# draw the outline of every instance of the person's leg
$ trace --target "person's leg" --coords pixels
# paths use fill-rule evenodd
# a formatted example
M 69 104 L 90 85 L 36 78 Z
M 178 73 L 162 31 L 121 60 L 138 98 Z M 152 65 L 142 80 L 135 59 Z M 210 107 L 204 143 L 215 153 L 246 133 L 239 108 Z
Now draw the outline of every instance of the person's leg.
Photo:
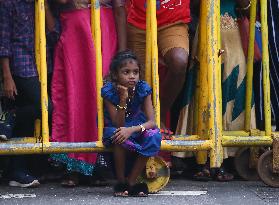
M 160 53 L 164 57 L 164 61 L 167 67 L 167 72 L 164 79 L 161 79 L 160 91 L 161 109 L 161 122 L 165 122 L 166 118 L 166 114 L 171 107 L 183 87 L 184 82 L 188 63 L 189 50 L 188 27 L 186 24 L 178 24 L 159 30 L 158 35 L 158 44 Z
M 126 182 L 125 181 L 125 164 L 126 152 L 124 148 L 123 148 L 119 145 L 114 145 L 114 154 L 115 168 L 117 180 L 122 183 Z
M 114 186 L 114 195 L 117 196 L 128 196 L 128 191 L 129 187 L 127 183 L 126 184 L 125 173 L 125 168 L 126 154 L 126 150 L 120 145 L 114 145 L 114 159 L 116 175 L 118 183 Z
M 34 130 L 34 125 L 35 119 L 40 118 L 41 114 L 40 101 L 40 83 L 38 77 L 25 78 L 15 77 L 14 78 L 15 83 L 18 90 L 18 95 L 15 100 L 16 108 L 15 115 L 16 113 L 15 125 L 13 135 L 13 137 L 20 137 L 33 136 Z M 11 168 L 11 177 L 10 186 L 21 186 L 26 187 L 39 185 L 38 180 L 28 174 L 27 161 L 26 156 L 12 156 L 11 159 L 10 170 Z
M 141 174 L 145 167 L 148 160 L 148 157 L 146 157 L 141 155 L 140 154 L 137 158 L 135 163 L 131 171 L 131 172 L 128 177 L 128 181 L 129 185 L 133 186 L 134 184 L 135 186 L 136 182 L 137 179 Z
M 164 57 L 166 63 L 168 68 L 168 70 L 164 80 L 161 86 L 161 111 L 161 121 L 165 123 L 166 117 L 166 115 L 168 111 L 171 107 L 182 88 L 185 80 L 186 70 L 188 62 L 188 54 L 184 49 L 180 48 L 174 48 L 169 51 L 168 51 Z
M 145 75 L 145 61 L 146 55 L 145 51 L 146 45 L 146 34 L 144 30 L 141 30 L 133 26 L 128 24 L 127 29 L 128 34 L 127 37 L 127 44 L 128 48 L 132 50 L 137 56 L 139 60 L 141 65 L 142 65 L 141 74 L 140 74 L 142 79 L 144 79 Z

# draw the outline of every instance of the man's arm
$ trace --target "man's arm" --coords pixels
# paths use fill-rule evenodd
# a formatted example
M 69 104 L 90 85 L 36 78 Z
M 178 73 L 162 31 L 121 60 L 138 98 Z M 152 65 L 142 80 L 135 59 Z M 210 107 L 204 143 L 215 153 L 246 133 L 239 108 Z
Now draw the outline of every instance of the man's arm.
M 121 51 L 125 50 L 127 47 L 127 34 L 126 25 L 127 27 L 126 18 L 126 12 L 125 5 L 123 0 L 115 0 L 114 3 L 114 14 L 116 26 L 117 35 L 118 39 L 118 50 Z
M 11 55 L 11 39 L 12 21 L 12 17 L 11 6 L 13 6 L 9 3 L 5 3 L 1 1 L 0 4 L 0 14 L 1 12 L 0 19 L 0 65 L 2 68 L 3 72 L 4 88 L 4 92 L 7 97 L 14 99 L 15 95 L 17 95 L 17 91 L 16 88 L 10 69 L 10 61 L 9 59 Z

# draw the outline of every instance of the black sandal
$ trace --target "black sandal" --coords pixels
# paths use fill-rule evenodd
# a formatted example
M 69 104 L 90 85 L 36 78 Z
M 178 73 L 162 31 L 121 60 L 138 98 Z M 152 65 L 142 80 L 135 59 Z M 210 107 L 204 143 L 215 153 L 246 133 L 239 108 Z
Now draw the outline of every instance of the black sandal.
M 213 169 L 212 172 L 212 176 L 214 176 L 214 180 L 221 182 L 225 182 L 232 181 L 234 179 L 234 175 L 225 171 L 225 170 L 222 166 L 221 168 Z
M 129 196 L 136 197 L 147 197 L 149 192 L 148 189 L 148 187 L 146 183 L 138 183 L 130 187 L 129 192 Z
M 129 187 L 128 183 L 117 183 L 114 187 L 114 196 L 117 197 L 128 197 L 129 195 Z

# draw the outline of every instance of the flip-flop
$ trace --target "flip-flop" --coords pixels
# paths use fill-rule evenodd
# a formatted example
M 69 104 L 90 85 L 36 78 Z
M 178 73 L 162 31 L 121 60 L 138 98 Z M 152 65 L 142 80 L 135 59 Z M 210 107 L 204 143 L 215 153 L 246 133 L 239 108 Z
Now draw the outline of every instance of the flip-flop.
M 148 187 L 146 183 L 138 183 L 132 186 L 130 186 L 129 192 L 129 196 L 136 197 L 147 197 L 149 192 L 148 189 Z
M 121 182 L 117 183 L 114 187 L 114 196 L 117 197 L 128 197 L 129 195 L 129 187 L 128 183 L 122 183 Z

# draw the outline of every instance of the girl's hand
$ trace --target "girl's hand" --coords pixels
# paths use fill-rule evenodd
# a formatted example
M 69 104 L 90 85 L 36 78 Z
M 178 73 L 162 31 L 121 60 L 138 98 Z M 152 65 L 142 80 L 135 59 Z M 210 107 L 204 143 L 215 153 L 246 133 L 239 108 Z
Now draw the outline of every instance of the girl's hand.
M 125 102 L 126 102 L 126 101 L 128 97 L 128 88 L 124 86 L 120 85 L 117 85 L 117 89 L 120 99 L 120 101 Z
M 111 141 L 115 144 L 121 144 L 125 142 L 133 133 L 133 128 L 129 127 L 121 127 L 116 130 L 114 135 L 113 136 L 113 141 Z

